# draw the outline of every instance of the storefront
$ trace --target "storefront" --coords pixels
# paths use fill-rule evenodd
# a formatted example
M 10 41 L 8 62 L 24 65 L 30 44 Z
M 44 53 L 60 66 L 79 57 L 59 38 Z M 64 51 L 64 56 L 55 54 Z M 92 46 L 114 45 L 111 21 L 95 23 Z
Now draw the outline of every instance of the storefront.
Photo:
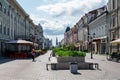
M 94 45 L 94 52 L 97 54 L 105 54 L 106 52 L 107 41 L 107 37 L 105 36 L 103 37 L 95 38 L 93 39 Z

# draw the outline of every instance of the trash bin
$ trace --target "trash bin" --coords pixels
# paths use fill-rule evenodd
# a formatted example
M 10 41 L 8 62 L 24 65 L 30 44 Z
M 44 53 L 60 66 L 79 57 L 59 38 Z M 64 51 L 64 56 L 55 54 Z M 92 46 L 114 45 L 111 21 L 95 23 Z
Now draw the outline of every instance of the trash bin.
M 73 62 L 75 63 L 70 63 L 70 67 L 69 65 L 70 69 L 70 72 L 76 74 L 77 73 L 78 65 L 77 67 L 77 62 Z

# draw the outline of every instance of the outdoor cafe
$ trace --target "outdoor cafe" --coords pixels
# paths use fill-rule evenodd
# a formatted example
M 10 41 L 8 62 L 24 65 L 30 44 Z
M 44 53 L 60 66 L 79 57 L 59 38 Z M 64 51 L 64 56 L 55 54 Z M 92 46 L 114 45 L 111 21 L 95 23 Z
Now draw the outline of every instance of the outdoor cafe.
M 7 50 L 7 54 L 10 58 L 14 58 L 17 59 L 18 58 L 20 59 L 23 58 L 21 59 L 25 58 L 23 59 L 28 58 L 30 57 L 30 53 L 32 49 L 33 48 L 37 48 L 38 46 L 38 44 L 34 42 L 23 40 L 12 40 L 10 41 L 9 41 L 6 43 L 7 45 L 6 44 L 7 48 L 6 46 Z
M 117 40 L 114 40 L 110 42 L 111 46 L 111 55 L 110 55 L 112 59 L 116 59 L 116 61 L 119 61 L 120 59 L 120 39 L 115 39 Z

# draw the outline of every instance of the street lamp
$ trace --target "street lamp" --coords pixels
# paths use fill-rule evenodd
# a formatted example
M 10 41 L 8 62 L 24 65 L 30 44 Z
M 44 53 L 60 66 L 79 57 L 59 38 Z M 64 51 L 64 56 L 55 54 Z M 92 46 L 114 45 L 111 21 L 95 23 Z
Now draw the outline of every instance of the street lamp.
M 88 33 L 88 37 L 89 37 L 91 44 L 90 45 L 91 49 L 90 47 L 91 55 L 91 59 L 93 59 L 93 52 L 92 54 L 93 47 L 92 43 L 93 41 L 94 36 L 95 38 L 95 33 L 91 34 Z

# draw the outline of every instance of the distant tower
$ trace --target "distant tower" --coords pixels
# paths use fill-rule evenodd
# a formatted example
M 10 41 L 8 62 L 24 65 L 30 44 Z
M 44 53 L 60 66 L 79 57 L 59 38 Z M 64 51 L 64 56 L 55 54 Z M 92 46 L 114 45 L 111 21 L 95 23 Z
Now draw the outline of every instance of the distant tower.
M 58 40 L 56 36 L 56 46 L 58 46 Z

